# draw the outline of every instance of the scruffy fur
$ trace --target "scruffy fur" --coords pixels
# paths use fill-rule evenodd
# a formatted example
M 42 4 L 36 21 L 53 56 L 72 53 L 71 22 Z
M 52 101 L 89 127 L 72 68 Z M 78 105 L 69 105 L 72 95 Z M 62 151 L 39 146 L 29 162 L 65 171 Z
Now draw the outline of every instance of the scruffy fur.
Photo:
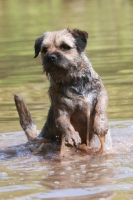
M 105 136 L 108 130 L 108 121 L 106 112 L 108 104 L 108 100 L 107 93 L 101 80 L 98 74 L 95 72 L 84 51 L 87 44 L 88 35 L 85 31 L 81 31 L 77 29 L 72 30 L 68 29 L 65 29 L 60 31 L 46 32 L 39 38 L 35 42 L 35 56 L 36 58 L 41 51 L 41 56 L 43 68 L 44 71 L 48 77 L 50 82 L 50 85 L 48 93 L 51 101 L 51 105 L 48 113 L 47 120 L 40 134 L 41 137 L 49 139 L 53 143 L 61 144 L 61 141 L 65 140 L 65 144 L 73 146 L 77 146 L 80 144 L 86 144 L 87 147 L 90 143 L 94 134 L 97 134 L 101 142 L 101 146 L 100 151 L 103 151 L 104 141 Z

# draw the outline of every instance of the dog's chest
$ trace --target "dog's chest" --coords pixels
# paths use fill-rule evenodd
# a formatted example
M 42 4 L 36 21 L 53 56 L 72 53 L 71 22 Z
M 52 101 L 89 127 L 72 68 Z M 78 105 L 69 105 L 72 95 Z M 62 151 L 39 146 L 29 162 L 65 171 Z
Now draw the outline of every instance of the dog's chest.
M 88 109 L 91 110 L 92 110 L 97 100 L 98 89 L 95 87 L 97 85 L 92 82 L 94 81 L 86 81 L 80 80 L 82 81 L 76 81 L 72 83 L 66 84 L 57 83 L 51 86 L 49 92 L 51 99 L 51 100 L 55 105 L 55 102 L 59 104 L 57 105 L 63 106 L 69 110 L 73 111 L 71 112 L 78 111 L 83 111 L 83 112 Z
M 89 94 L 85 96 L 81 96 L 76 98 L 77 97 L 73 98 L 73 101 L 75 101 L 75 112 L 77 110 L 85 112 L 84 111 L 90 110 L 90 112 L 93 108 L 96 102 L 96 97 L 91 91 Z

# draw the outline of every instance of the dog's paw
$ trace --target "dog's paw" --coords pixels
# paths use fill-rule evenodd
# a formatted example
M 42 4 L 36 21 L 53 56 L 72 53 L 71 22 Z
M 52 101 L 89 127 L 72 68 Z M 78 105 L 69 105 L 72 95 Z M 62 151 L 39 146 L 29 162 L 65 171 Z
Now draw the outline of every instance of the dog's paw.
M 71 145 L 74 146 L 79 146 L 77 145 L 81 143 L 81 139 L 78 132 L 75 131 L 75 132 L 67 134 L 65 137 L 66 142 Z
M 106 135 L 107 132 L 109 128 L 108 123 L 106 116 L 105 116 L 101 114 L 101 115 L 95 117 L 93 130 L 95 134 L 102 136 Z

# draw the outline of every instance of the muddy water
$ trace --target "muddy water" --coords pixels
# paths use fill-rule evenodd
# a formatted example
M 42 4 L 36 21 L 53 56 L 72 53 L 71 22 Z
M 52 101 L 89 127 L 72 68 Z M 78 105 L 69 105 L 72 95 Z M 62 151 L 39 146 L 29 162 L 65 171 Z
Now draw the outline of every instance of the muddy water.
M 73 199 L 132 199 L 133 195 L 133 142 L 133 121 L 120 121 L 118 122 L 111 122 L 110 125 L 112 137 L 113 148 L 108 151 L 102 156 L 90 156 L 77 151 L 69 155 L 69 158 L 60 158 L 57 153 L 50 153 L 46 155 L 35 155 L 29 151 L 29 149 L 25 146 L 26 138 L 22 132 L 17 132 L 1 134 L 0 141 L 1 150 L 0 151 L 0 193 L 1 199 Z M 17 137 L 21 138 L 21 142 L 15 139 Z
M 10 0 L 4 1 L 0 0 L 0 199 L 62 199 L 107 199 L 124 200 L 133 199 L 133 118 L 133 37 L 133 13 L 133 4 L 131 0 L 104 0 L 100 1 L 96 0 L 90 1 L 84 0 L 74 1 L 65 1 L 61 0 L 53 1 L 24 1 Z M 66 27 L 83 29 L 89 32 L 89 39 L 87 49 L 87 53 L 92 63 L 94 68 L 100 75 L 108 92 L 109 100 L 108 117 L 111 130 L 113 149 L 102 156 L 91 156 L 82 154 L 78 152 L 68 158 L 64 158 L 60 159 L 58 155 L 53 153 L 47 155 L 34 155 L 24 144 L 27 140 L 20 127 L 18 120 L 18 116 L 14 105 L 13 96 L 15 93 L 24 98 L 39 129 L 41 129 L 45 120 L 49 106 L 49 99 L 47 93 L 49 83 L 46 78 L 42 73 L 40 58 L 33 59 L 34 54 L 33 50 L 34 40 L 46 30 L 56 30 L 66 28 Z

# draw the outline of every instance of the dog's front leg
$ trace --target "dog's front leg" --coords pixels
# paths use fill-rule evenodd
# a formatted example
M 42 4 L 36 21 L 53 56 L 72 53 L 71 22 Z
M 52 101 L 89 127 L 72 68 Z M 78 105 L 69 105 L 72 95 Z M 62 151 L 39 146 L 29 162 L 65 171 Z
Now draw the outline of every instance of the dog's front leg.
M 98 101 L 95 108 L 95 112 L 93 128 L 94 133 L 98 135 L 99 139 L 100 139 L 101 147 L 99 151 L 100 153 L 103 152 L 104 148 L 105 139 L 105 135 L 107 134 L 109 128 L 108 124 L 107 113 L 108 101 L 108 97 L 106 92 L 104 88 L 103 88 L 99 95 Z
M 80 142 L 81 144 L 81 139 L 78 132 L 76 131 L 75 130 L 70 121 L 70 117 L 69 113 L 68 113 L 64 111 L 59 111 L 58 113 L 58 117 L 56 117 L 56 125 L 59 131 L 60 131 L 62 135 L 62 140 L 69 144 L 73 146 L 75 145 L 76 147 Z M 63 139 L 64 137 L 65 139 L 64 141 Z M 60 112 L 61 114 L 61 115 L 59 114 Z

